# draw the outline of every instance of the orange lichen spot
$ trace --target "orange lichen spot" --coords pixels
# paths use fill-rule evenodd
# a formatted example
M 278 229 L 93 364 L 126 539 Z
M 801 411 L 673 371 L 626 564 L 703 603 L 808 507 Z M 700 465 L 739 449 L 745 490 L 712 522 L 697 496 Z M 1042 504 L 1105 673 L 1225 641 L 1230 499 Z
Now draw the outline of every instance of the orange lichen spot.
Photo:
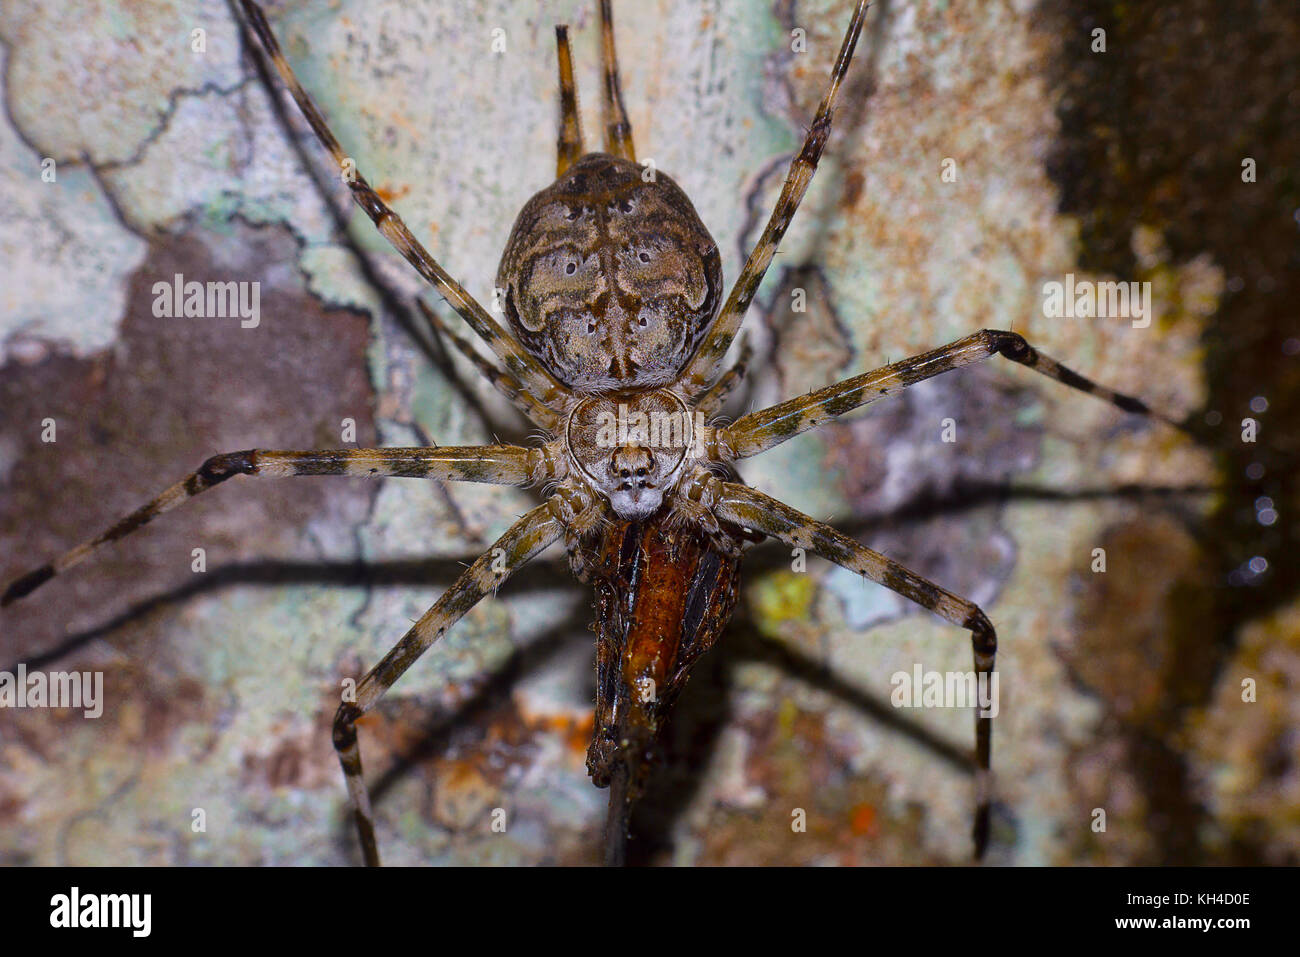
M 865 186 L 865 176 L 861 171 L 853 170 L 846 175 L 842 205 L 846 208 L 851 208 L 855 206 L 861 196 Z
M 558 729 L 564 735 L 566 747 L 571 751 L 578 754 L 585 754 L 592 736 L 594 727 L 594 714 L 588 713 L 584 715 L 563 719 L 563 727 Z
M 590 742 L 594 725 L 594 715 L 590 712 L 583 714 L 568 714 L 562 713 L 535 715 L 525 715 L 525 722 L 533 731 L 562 738 L 566 750 L 578 754 L 584 754 Z
M 874 806 L 868 803 L 862 803 L 850 808 L 850 829 L 854 835 L 874 835 L 876 828 L 877 813 Z
M 464 830 L 474 826 L 500 798 L 498 789 L 483 772 L 476 760 L 447 759 L 441 762 L 433 791 L 432 816 L 441 824 L 454 830 Z
M 406 185 L 399 187 L 394 187 L 387 185 L 380 185 L 375 187 L 376 192 L 384 202 L 390 204 L 407 196 L 411 191 L 410 185 Z

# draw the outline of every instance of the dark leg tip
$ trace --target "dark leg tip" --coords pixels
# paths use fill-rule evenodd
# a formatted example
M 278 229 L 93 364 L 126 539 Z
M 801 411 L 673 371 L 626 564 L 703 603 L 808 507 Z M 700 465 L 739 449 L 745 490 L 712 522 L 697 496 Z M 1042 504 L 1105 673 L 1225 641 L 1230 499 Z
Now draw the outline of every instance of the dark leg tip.
M 1117 394 L 1113 403 L 1126 412 L 1145 415 L 1150 414 L 1150 408 L 1143 402 L 1139 400 L 1128 396 Z
M 244 450 L 214 456 L 205 461 L 196 474 L 201 477 L 208 487 L 218 484 L 237 474 L 255 474 L 256 468 L 254 461 L 256 450 Z
M 1005 357 L 1014 361 L 1022 361 L 1031 355 L 1032 351 L 1027 341 L 1019 333 L 997 330 L 988 330 L 994 337 L 994 347 L 996 351 Z
M 10 584 L 0 598 L 0 607 L 6 606 L 16 600 L 26 596 L 55 576 L 55 570 L 51 565 L 47 564 L 21 577 Z
M 356 744 L 357 738 L 355 722 L 362 714 L 353 702 L 343 702 L 336 712 L 332 729 L 332 742 L 336 752 L 343 752 Z

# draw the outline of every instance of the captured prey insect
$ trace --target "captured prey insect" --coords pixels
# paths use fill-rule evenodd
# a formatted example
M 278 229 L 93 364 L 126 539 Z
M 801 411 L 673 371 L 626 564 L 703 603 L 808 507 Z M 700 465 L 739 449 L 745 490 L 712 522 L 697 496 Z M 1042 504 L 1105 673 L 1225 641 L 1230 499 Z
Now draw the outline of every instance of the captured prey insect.
M 97 537 L 11 583 L 0 598 L 7 605 L 172 508 L 236 475 L 279 477 L 318 475 L 388 476 L 540 487 L 547 496 L 474 562 L 368 674 L 338 710 L 332 729 L 366 864 L 380 861 L 356 724 L 423 653 L 476 604 L 543 549 L 562 541 L 575 574 L 596 588 L 597 623 L 595 723 L 586 763 L 594 784 L 611 789 L 605 860 L 621 863 L 629 814 L 655 766 L 661 731 L 694 663 L 718 640 L 736 604 L 741 555 L 747 544 L 769 537 L 818 554 L 898 593 L 970 633 L 977 673 L 992 673 L 998 641 L 993 626 L 982 609 L 830 527 L 738 481 L 731 466 L 874 400 L 953 369 L 1000 355 L 1131 413 L 1152 414 L 1142 402 L 1099 386 L 1039 353 L 1017 333 L 987 330 L 718 426 L 709 425 L 745 374 L 745 360 L 726 368 L 724 358 L 817 168 L 867 11 L 866 0 L 857 4 L 830 74 L 830 82 L 765 228 L 729 292 L 723 285 L 719 250 L 685 194 L 668 175 L 637 162 L 617 68 L 610 0 L 599 3 L 603 74 L 604 152 L 585 152 L 567 29 L 557 28 L 560 98 L 557 180 L 525 204 L 504 251 L 497 278 L 506 329 L 436 262 L 354 165 L 291 70 L 259 6 L 243 0 L 245 16 L 280 79 L 339 168 L 357 202 L 381 232 L 482 339 L 497 361 L 482 358 L 432 314 L 425 314 L 547 437 L 537 446 L 436 447 L 298 451 L 247 450 L 220 454 Z M 991 796 L 992 716 L 976 714 L 974 851 L 980 857 L 988 844 Z

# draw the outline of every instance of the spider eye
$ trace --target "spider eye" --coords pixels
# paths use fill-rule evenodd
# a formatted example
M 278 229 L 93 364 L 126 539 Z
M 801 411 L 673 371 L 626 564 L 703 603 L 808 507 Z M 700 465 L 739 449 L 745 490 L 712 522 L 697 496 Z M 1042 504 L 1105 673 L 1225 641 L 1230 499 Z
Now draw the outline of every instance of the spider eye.
M 649 263 L 651 259 L 650 255 L 644 251 L 640 251 L 638 259 L 643 263 Z
M 575 273 L 577 268 L 576 264 L 573 262 L 566 263 L 565 272 L 567 275 L 571 275 Z
M 588 322 L 587 330 L 588 334 L 596 332 L 596 321 L 592 320 Z

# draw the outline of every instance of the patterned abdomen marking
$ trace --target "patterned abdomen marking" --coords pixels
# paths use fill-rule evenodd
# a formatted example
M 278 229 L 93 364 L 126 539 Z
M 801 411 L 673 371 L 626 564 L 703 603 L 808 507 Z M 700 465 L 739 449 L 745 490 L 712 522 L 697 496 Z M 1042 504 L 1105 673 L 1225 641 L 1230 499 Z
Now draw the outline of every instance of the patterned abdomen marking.
M 719 250 L 684 192 L 667 175 L 606 154 L 588 154 L 527 203 L 517 218 L 497 275 L 507 318 L 522 344 L 565 384 L 581 392 L 662 385 L 674 379 L 695 350 L 719 306 L 722 276 Z

